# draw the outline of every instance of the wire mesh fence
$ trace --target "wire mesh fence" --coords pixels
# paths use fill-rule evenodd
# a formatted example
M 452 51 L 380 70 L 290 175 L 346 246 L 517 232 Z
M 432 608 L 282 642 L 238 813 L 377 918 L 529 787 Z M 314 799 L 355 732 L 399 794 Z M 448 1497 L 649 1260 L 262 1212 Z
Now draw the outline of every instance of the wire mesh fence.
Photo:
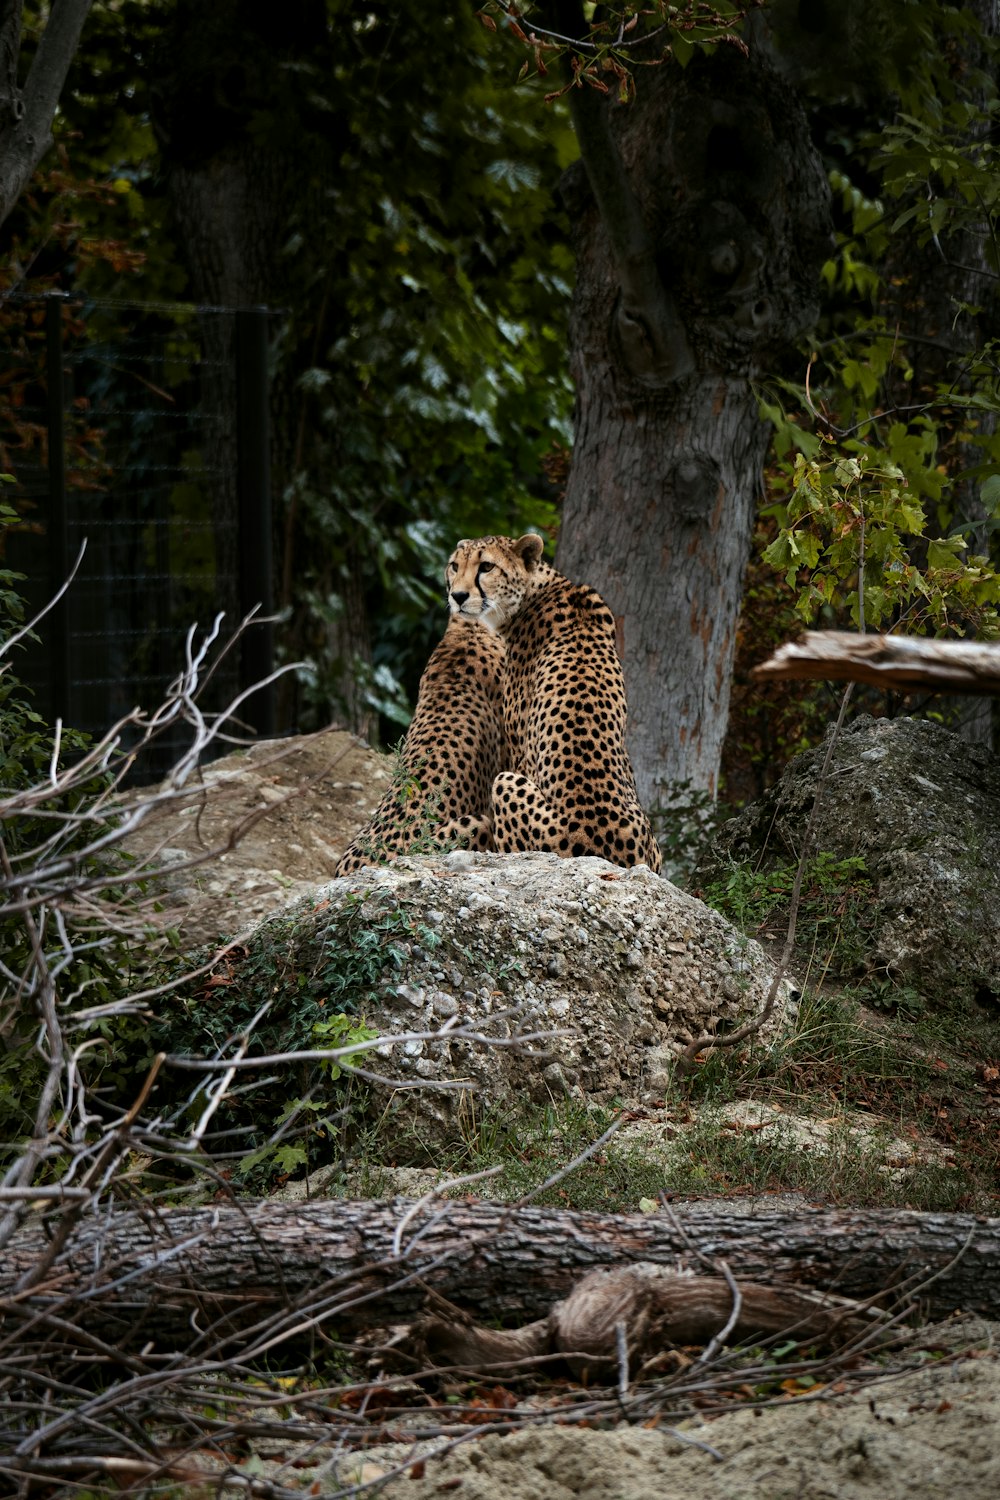
M 154 708 L 182 664 L 185 636 L 192 623 L 206 629 L 221 610 L 231 628 L 255 604 L 270 609 L 271 522 L 268 477 L 267 310 L 88 303 L 50 296 L 7 301 L 0 312 L 0 381 L 6 398 L 0 407 L 0 467 L 12 477 L 3 490 L 20 517 L 7 531 L 4 565 L 25 575 L 21 589 L 32 613 L 51 600 L 87 544 L 66 597 L 44 619 L 15 667 L 42 715 L 97 734 L 138 706 Z M 271 627 L 256 626 L 220 661 L 209 685 L 206 708 L 216 711 L 273 668 Z M 246 719 L 258 732 L 273 732 L 273 697 L 265 690 L 247 701 Z M 153 760 L 137 768 L 136 779 L 151 779 L 172 763 L 179 745 L 164 737 Z

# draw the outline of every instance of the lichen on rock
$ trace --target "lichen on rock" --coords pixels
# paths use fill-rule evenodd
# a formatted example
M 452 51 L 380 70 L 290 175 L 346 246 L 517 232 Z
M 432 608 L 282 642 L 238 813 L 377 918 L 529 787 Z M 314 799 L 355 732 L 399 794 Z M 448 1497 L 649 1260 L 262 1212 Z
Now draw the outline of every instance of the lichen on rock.
M 642 867 L 624 870 L 596 857 L 566 860 L 547 854 L 496 855 L 457 851 L 443 856 L 408 857 L 384 868 L 369 868 L 326 885 L 317 900 L 293 909 L 297 940 L 318 949 L 349 907 L 365 931 L 393 930 L 392 955 L 364 1003 L 364 1020 L 386 1041 L 365 1059 L 365 1067 L 401 1082 L 431 1085 L 415 1098 L 409 1089 L 398 1091 L 394 1103 L 423 1140 L 456 1135 L 469 1110 L 468 1092 L 433 1088 L 442 1082 L 465 1081 L 479 1102 L 510 1110 L 572 1096 L 599 1103 L 661 1098 L 677 1051 L 699 1034 L 728 1029 L 762 1009 L 774 971 L 762 950 L 717 913 Z M 249 940 L 249 950 L 268 943 L 271 921 L 263 922 Z M 494 1040 L 495 1047 L 452 1035 L 455 1028 Z
M 866 972 L 913 988 L 928 1000 L 944 1005 L 957 1001 L 996 1005 L 1000 996 L 1000 763 L 985 747 L 969 744 L 934 722 L 905 718 L 891 720 L 861 717 L 842 730 L 836 742 L 818 806 L 812 850 L 844 859 L 861 856 L 873 892 L 862 939 Z M 743 863 L 765 872 L 798 859 L 827 749 L 828 743 L 794 758 L 770 792 L 724 825 L 697 873 L 704 883 Z

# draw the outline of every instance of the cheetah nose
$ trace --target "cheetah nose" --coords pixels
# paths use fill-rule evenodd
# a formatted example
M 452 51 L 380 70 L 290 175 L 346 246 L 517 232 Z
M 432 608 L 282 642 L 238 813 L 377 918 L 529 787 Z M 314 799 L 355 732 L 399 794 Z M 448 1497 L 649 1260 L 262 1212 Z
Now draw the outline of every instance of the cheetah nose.
M 453 591 L 451 593 L 451 597 L 455 604 L 460 607 L 466 602 L 469 597 L 469 591 Z

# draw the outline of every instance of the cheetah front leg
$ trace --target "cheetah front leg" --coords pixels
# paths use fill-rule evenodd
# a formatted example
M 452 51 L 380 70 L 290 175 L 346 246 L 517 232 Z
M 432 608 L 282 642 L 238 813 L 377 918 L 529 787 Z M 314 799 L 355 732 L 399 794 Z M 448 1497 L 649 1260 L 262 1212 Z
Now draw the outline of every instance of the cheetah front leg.
M 495 840 L 493 822 L 489 816 L 477 817 L 464 815 L 450 820 L 435 828 L 433 838 L 438 845 L 447 849 L 455 848 L 491 852 L 496 852 L 497 846 Z

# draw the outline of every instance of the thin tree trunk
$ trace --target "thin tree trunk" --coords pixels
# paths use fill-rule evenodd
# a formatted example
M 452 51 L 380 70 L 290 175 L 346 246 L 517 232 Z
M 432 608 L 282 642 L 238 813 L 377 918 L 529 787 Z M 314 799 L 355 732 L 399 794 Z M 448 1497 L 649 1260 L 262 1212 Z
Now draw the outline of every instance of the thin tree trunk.
M 274 541 L 285 606 L 292 606 L 293 620 L 284 628 L 289 654 L 339 662 L 332 702 L 319 709 L 324 720 L 334 711 L 351 728 L 367 733 L 373 718 L 357 682 L 371 672 L 372 654 L 365 594 L 357 574 L 339 575 L 324 557 L 311 554 L 302 515 L 291 496 L 299 472 L 312 469 L 314 486 L 322 490 L 323 475 L 312 449 L 298 378 L 303 368 L 315 363 L 321 344 L 319 330 L 302 348 L 296 344 L 304 299 L 310 292 L 299 261 L 287 249 L 293 230 L 317 220 L 310 205 L 329 186 L 324 176 L 345 126 L 341 118 L 319 113 L 302 81 L 301 63 L 321 68 L 328 37 L 325 0 L 291 0 L 282 8 L 244 0 L 179 0 L 160 67 L 156 93 L 158 126 L 169 177 L 171 204 L 197 298 L 213 309 L 269 304 L 285 322 L 278 365 L 272 380 L 272 489 L 293 511 L 277 522 Z M 210 473 L 217 567 L 222 585 L 217 603 L 235 615 L 237 603 L 236 385 L 232 318 L 210 311 L 203 317 L 205 406 L 211 415 L 206 461 Z M 338 595 L 342 608 L 332 625 L 294 593 L 302 578 L 321 600 Z M 292 711 L 290 682 L 282 699 L 286 722 Z M 319 298 L 321 327 L 326 302 Z M 274 128 L 262 128 L 270 115 Z
M 275 291 L 273 266 L 279 236 L 289 213 L 291 175 L 287 164 L 267 150 L 242 145 L 196 165 L 174 165 L 169 177 L 171 204 L 198 300 L 206 308 L 201 317 L 202 342 L 201 388 L 203 405 L 208 418 L 204 460 L 209 479 L 214 536 L 217 608 L 224 609 L 231 627 L 238 621 L 240 604 L 237 403 L 235 308 L 269 303 Z
M 0 225 L 6 219 L 53 141 L 52 124 L 59 99 L 93 0 L 63 0 L 51 7 L 23 89 L 17 84 L 22 24 L 21 0 L 4 0 L 0 17 Z
M 81 1294 L 86 1325 L 125 1350 L 141 1349 L 149 1340 L 198 1353 L 246 1346 L 248 1331 L 284 1314 L 283 1329 L 301 1332 L 311 1316 L 335 1323 L 339 1332 L 411 1319 L 422 1312 L 429 1289 L 474 1313 L 476 1320 L 541 1318 L 594 1267 L 644 1261 L 705 1271 L 690 1246 L 711 1257 L 723 1257 L 735 1277 L 763 1283 L 793 1283 L 861 1300 L 919 1282 L 921 1304 L 936 1316 L 958 1308 L 1000 1317 L 1000 1221 L 959 1215 L 851 1210 L 815 1210 L 744 1217 L 725 1211 L 687 1214 L 684 1232 L 664 1215 L 608 1216 L 460 1201 L 428 1206 L 403 1222 L 412 1205 L 399 1199 L 395 1203 L 353 1202 L 242 1205 L 103 1213 L 76 1228 L 40 1285 L 13 1298 L 49 1243 L 40 1225 L 15 1237 L 0 1269 L 0 1302 L 7 1319 L 7 1338 L 46 1337 L 45 1314 L 70 1319 Z

